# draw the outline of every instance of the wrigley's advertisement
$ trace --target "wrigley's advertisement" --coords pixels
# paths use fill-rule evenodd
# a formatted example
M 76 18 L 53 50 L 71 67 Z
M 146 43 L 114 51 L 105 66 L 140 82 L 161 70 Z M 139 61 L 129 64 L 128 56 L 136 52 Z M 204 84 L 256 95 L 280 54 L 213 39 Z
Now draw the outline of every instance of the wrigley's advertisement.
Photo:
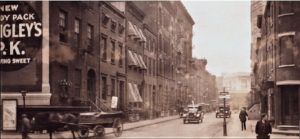
M 40 49 L 42 44 L 42 24 L 40 18 L 33 8 L 29 4 L 25 2 L 8 2 L 4 3 L 0 3 L 0 63 L 0 71 L 15 71 L 25 67 L 29 64 L 34 60 L 35 56 Z

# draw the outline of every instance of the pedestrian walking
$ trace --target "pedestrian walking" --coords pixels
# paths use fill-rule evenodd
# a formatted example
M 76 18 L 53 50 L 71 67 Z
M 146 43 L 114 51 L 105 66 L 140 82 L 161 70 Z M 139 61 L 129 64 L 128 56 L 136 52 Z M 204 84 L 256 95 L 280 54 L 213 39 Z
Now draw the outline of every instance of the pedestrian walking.
M 241 127 L 242 131 L 245 130 L 246 130 L 246 122 L 248 114 L 247 113 L 245 108 L 242 108 L 242 109 L 239 114 L 239 116 L 241 123 Z
M 270 135 L 272 132 L 272 128 L 270 123 L 269 123 L 267 119 L 268 119 L 268 116 L 266 114 L 262 114 L 261 119 L 261 120 L 257 122 L 256 126 L 255 131 L 257 135 L 257 139 L 270 139 L 269 133 Z
M 22 114 L 21 117 L 22 117 L 21 128 L 22 135 L 22 139 L 29 139 L 28 133 L 29 133 L 31 128 L 30 121 L 27 116 L 26 114 Z

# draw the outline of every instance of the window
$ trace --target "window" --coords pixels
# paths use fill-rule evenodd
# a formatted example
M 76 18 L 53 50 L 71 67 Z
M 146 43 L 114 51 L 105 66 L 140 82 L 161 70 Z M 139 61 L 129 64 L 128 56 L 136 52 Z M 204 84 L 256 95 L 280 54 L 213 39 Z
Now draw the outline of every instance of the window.
M 106 100 L 107 98 L 107 79 L 104 75 L 101 79 L 102 81 L 102 99 Z
M 279 39 L 280 47 L 280 65 L 285 65 L 294 64 L 294 60 L 293 47 L 293 41 L 294 37 L 290 35 L 291 36 L 284 36 Z
M 80 20 L 79 19 L 75 19 L 74 22 L 74 32 L 77 34 L 81 33 L 80 32 Z
M 78 47 L 79 47 L 80 41 L 80 20 L 79 19 L 75 19 L 74 22 L 74 32 L 75 46 Z
M 103 26 L 105 26 L 106 27 L 108 23 L 110 18 L 107 14 L 103 13 L 102 16 L 102 20 Z
M 75 76 L 74 85 L 74 89 L 75 95 L 74 93 L 75 97 L 79 98 L 80 97 L 81 85 L 81 70 L 80 69 L 76 69 L 75 71 L 75 75 L 73 76 Z
M 151 61 L 153 62 L 153 68 L 152 66 L 153 70 L 153 75 L 154 77 L 157 73 L 156 72 L 156 61 L 155 60 Z
M 107 61 L 107 38 L 105 37 L 101 37 L 100 44 L 102 48 L 102 53 L 101 58 L 102 56 L 102 61 Z
M 119 67 L 123 67 L 123 45 L 121 44 L 119 44 Z
M 59 16 L 59 29 L 60 27 L 59 36 L 59 41 L 62 42 L 67 42 L 67 30 L 66 32 L 67 28 L 67 13 L 61 10 L 60 9 Z
M 125 29 L 124 25 L 120 24 L 119 24 L 118 28 L 120 29 L 118 29 L 119 35 L 122 35 Z
M 111 30 L 112 32 L 116 32 L 116 30 L 117 26 L 116 21 L 112 21 L 111 24 Z
M 111 64 L 115 64 L 115 52 L 116 54 L 115 42 L 113 39 L 111 42 Z
M 115 79 L 111 79 L 111 96 L 116 96 L 115 91 Z
M 89 51 L 93 51 L 93 26 L 92 25 L 88 25 L 87 30 L 87 39 L 88 43 L 87 41 L 88 49 Z
M 61 10 L 59 13 L 59 24 L 60 28 L 65 29 L 66 29 L 67 25 L 67 13 Z

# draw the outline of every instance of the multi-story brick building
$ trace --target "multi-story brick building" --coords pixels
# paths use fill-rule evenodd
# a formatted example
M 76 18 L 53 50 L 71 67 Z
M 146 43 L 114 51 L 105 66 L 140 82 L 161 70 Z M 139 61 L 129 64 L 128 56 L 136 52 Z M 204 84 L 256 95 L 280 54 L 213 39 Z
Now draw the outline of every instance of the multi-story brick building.
M 257 26 L 257 21 L 258 23 L 257 17 L 262 15 L 264 12 L 266 1 L 251 1 L 251 57 L 250 55 L 252 71 L 251 76 L 251 89 L 252 89 L 250 93 L 251 93 L 251 101 L 249 105 L 251 107 L 254 105 L 259 104 L 260 102 L 259 98 L 260 99 L 258 91 L 255 88 L 256 82 L 258 82 L 255 77 L 258 74 L 256 69 L 259 67 L 257 59 L 258 53 L 257 48 L 258 50 L 261 40 L 261 32 L 259 28 Z
M 300 111 L 299 94 L 299 65 L 298 42 L 298 35 L 300 27 L 297 23 L 299 22 L 299 18 L 298 18 L 300 2 L 277 1 L 275 2 L 271 1 L 266 4 L 264 15 L 258 17 L 258 21 L 257 25 L 261 30 L 262 35 L 260 44 L 258 49 L 256 50 L 258 54 L 257 56 L 259 68 L 254 69 L 257 73 L 256 77 L 258 89 L 260 94 L 262 107 L 261 113 L 267 113 L 271 119 L 275 121 L 275 127 L 282 127 L 279 125 L 298 125 Z
M 166 115 L 176 109 L 176 100 L 186 97 L 187 92 L 190 88 L 184 77 L 188 73 L 192 54 L 192 29 L 194 22 L 181 2 L 116 2 L 94 1 L 86 2 L 82 1 L 72 2 L 20 2 L 32 7 L 37 14 L 42 24 L 42 38 L 38 38 L 41 46 L 31 63 L 23 68 L 9 72 L 5 71 L 12 68 L 5 68 L 1 72 L 1 99 L 18 99 L 18 104 L 22 104 L 21 90 L 28 91 L 25 104 L 29 107 L 34 105 L 41 106 L 71 106 L 92 105 L 100 108 L 104 105 L 109 107 L 113 96 L 118 96 L 118 108 L 126 111 L 131 108 L 136 108 L 144 111 L 147 118 L 153 118 L 157 116 Z M 29 40 L 35 43 L 35 39 Z
M 101 97 L 97 97 L 107 105 L 110 106 L 113 95 L 114 96 L 118 97 L 118 106 L 121 110 L 125 110 L 126 93 L 125 88 L 126 90 L 126 64 L 125 66 L 126 61 L 125 52 L 126 52 L 125 48 L 125 16 L 123 12 L 122 12 L 114 6 L 107 2 L 102 2 L 100 8 L 100 44 L 101 48 L 100 53 L 101 60 L 100 69 L 101 77 L 100 81 L 101 87 Z
M 217 83 L 216 76 L 215 76 L 208 72 L 206 68 L 207 62 L 207 60 L 205 59 L 201 59 L 193 58 L 193 61 L 191 67 L 191 73 L 189 77 L 189 84 L 191 85 L 192 89 L 191 91 L 192 99 L 196 104 L 203 103 L 207 105 L 207 110 L 215 110 L 217 103 L 218 96 Z

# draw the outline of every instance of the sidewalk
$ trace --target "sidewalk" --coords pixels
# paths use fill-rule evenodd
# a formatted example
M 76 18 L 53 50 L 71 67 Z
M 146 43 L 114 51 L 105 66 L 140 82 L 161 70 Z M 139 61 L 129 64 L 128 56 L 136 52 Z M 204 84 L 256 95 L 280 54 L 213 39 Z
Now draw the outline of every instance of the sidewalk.
M 136 128 L 152 125 L 154 124 L 166 122 L 172 120 L 178 119 L 179 117 L 178 115 L 174 115 L 176 116 L 163 117 L 150 120 L 146 120 L 135 122 L 130 123 L 126 123 L 123 125 L 123 129 L 124 131 L 129 130 Z M 59 132 L 53 133 L 53 139 L 72 139 L 73 137 L 71 131 L 65 131 L 63 132 Z M 0 137 L 2 139 L 21 139 L 21 133 L 11 132 L 0 132 L 1 136 Z M 29 134 L 30 138 L 33 139 L 47 139 L 49 138 L 49 134 L 48 133 L 42 134 L 35 134 L 31 133 L 33 134 Z M 112 128 L 105 128 L 105 134 L 112 134 L 113 132 Z M 93 136 L 93 133 L 90 133 L 89 136 Z M 77 137 L 77 135 L 75 132 L 75 136 Z
M 245 131 L 241 131 L 241 125 L 240 121 L 238 117 L 239 116 L 235 114 L 234 116 L 233 114 L 231 120 L 227 122 L 227 134 L 228 136 L 224 138 L 241 138 L 256 139 L 255 127 L 256 125 L 257 120 L 247 120 L 246 125 L 247 130 Z M 270 136 L 271 139 L 299 139 L 299 136 L 289 136 L 281 134 L 275 134 L 275 133 L 277 130 L 273 128 L 272 130 L 273 132 Z

